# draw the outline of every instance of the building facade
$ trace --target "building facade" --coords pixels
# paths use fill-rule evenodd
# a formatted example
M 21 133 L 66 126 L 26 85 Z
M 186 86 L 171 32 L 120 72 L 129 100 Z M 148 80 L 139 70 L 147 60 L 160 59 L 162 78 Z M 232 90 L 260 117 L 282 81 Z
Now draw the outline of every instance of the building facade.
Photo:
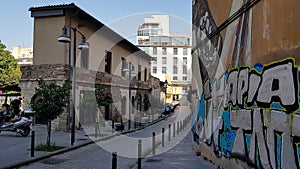
M 182 99 L 183 95 L 185 97 L 188 86 L 190 86 L 192 77 L 191 76 L 191 38 L 189 35 L 177 34 L 170 34 L 169 25 L 169 15 L 153 15 L 149 18 L 145 18 L 143 23 L 139 27 L 137 33 L 137 45 L 143 50 L 151 56 L 152 56 L 153 60 L 151 64 L 151 72 L 152 76 L 156 77 L 163 81 L 167 80 L 170 85 L 167 90 L 166 97 L 166 102 L 169 103 L 173 101 L 179 101 L 183 104 L 187 104 L 186 99 Z
M 71 39 L 71 44 L 58 42 L 58 38 L 61 34 L 62 27 L 66 27 L 75 26 L 86 38 L 89 45 L 89 49 L 80 50 L 76 49 L 77 58 L 76 67 L 76 106 L 76 126 L 85 125 L 93 125 L 98 116 L 106 120 L 120 120 L 127 121 L 129 117 L 133 118 L 133 114 L 138 114 L 142 116 L 149 112 L 144 107 L 143 99 L 149 95 L 153 86 L 159 88 L 150 80 L 154 78 L 149 74 L 151 57 L 147 54 L 102 23 L 72 3 L 71 4 L 35 7 L 30 8 L 31 15 L 34 19 L 33 65 L 21 67 L 23 75 L 20 81 L 20 86 L 22 90 L 22 95 L 30 101 L 24 102 L 29 104 L 33 96 L 34 88 L 37 85 L 35 79 L 42 78 L 47 81 L 55 81 L 59 83 L 65 83 L 72 79 L 72 68 L 69 63 L 73 63 L 73 47 L 74 35 L 73 31 L 68 32 Z M 98 110 L 97 105 L 91 106 L 89 110 L 82 110 L 79 106 L 84 98 L 88 95 L 92 97 L 91 100 L 95 99 L 95 84 L 102 84 L 109 92 L 105 95 L 113 101 L 109 105 L 102 107 Z M 68 123 L 68 119 L 72 118 L 66 111 L 58 120 L 59 127 L 64 129 Z M 131 75 L 127 72 L 125 72 L 125 68 L 129 68 L 129 61 L 132 69 Z M 80 45 L 80 38 L 78 38 L 76 44 Z M 131 106 L 131 110 L 129 113 L 129 106 Z M 76 36 L 80 37 L 79 32 Z
M 298 31 L 300 27 L 298 20 L 300 16 L 300 1 L 296 0 L 285 1 L 263 0 L 230 0 L 221 2 L 217 0 L 193 0 L 193 48 L 192 52 L 193 60 L 193 129 L 196 150 L 222 168 L 300 168 L 300 136 L 299 123 L 300 119 L 299 96 L 300 35 Z
M 18 64 L 23 65 L 29 65 L 33 64 L 33 48 L 31 47 L 25 47 L 17 46 L 13 46 L 13 48 L 11 52 L 12 52 L 12 54 L 18 62 Z

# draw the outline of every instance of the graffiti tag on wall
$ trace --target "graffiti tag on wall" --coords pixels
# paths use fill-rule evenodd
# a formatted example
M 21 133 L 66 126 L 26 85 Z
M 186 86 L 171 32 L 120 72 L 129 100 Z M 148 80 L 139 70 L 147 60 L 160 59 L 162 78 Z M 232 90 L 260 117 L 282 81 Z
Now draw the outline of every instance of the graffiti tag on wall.
M 203 95 L 199 100 L 193 128 L 194 132 L 200 140 L 211 146 L 216 154 L 227 157 L 243 159 L 252 165 L 263 168 L 299 168 L 300 161 L 299 157 L 300 143 L 300 115 L 298 114 L 299 108 L 299 90 L 298 69 L 292 58 L 265 65 L 257 64 L 254 68 L 246 67 L 233 68 L 229 72 L 224 74 L 221 78 L 214 80 L 210 86 L 212 95 L 211 99 L 205 99 Z

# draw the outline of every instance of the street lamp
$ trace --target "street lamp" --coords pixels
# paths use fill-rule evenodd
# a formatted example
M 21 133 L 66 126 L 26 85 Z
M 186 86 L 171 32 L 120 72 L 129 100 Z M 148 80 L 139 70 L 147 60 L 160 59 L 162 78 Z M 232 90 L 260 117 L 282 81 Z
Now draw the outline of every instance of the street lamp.
M 132 129 L 131 128 L 131 103 L 132 105 L 131 100 L 131 74 L 134 73 L 134 68 L 133 70 L 132 63 L 130 62 L 126 62 L 125 68 L 122 70 L 125 72 L 129 72 L 129 81 L 128 79 L 129 85 L 129 90 L 128 88 L 129 92 L 129 100 L 128 98 L 129 104 L 129 113 L 128 126 L 128 130 Z
M 72 86 L 72 118 L 71 137 L 71 145 L 73 145 L 75 141 L 75 116 L 76 92 L 76 51 L 76 32 L 78 32 L 81 36 L 81 42 L 78 47 L 78 49 L 88 49 L 89 47 L 87 43 L 86 44 L 86 39 L 84 35 L 78 30 L 77 31 L 77 27 L 73 26 L 68 27 L 72 30 L 73 30 L 73 67 Z M 67 28 L 65 25 L 62 29 L 62 34 L 58 37 L 58 41 L 64 43 L 71 43 L 71 39 L 67 34 Z M 69 82 L 70 84 L 70 80 L 69 78 Z M 69 67 L 70 68 L 70 64 Z M 70 69 L 69 70 L 70 73 Z M 70 102 L 69 103 L 70 105 Z
M 168 85 L 169 85 L 167 80 L 165 80 L 164 85 L 163 83 L 165 90 L 165 103 L 164 108 L 165 110 L 164 111 L 166 112 L 166 97 L 167 89 Z

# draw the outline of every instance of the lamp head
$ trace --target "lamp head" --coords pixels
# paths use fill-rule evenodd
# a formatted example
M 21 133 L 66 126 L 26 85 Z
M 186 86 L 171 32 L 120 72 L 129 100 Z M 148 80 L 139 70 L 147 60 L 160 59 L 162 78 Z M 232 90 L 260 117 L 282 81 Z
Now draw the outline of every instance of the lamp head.
M 81 42 L 78 47 L 78 49 L 89 49 L 89 46 L 87 42 L 86 41 L 86 37 L 84 36 L 82 36 Z
M 62 34 L 58 37 L 58 41 L 64 43 L 70 43 L 71 41 L 70 37 L 67 35 L 67 29 L 65 25 L 62 29 Z

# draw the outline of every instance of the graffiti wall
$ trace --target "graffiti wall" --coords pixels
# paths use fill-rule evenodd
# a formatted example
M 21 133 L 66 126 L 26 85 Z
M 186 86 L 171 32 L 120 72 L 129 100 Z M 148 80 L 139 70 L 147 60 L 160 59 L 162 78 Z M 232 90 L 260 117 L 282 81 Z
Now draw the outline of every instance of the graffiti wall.
M 193 0 L 193 49 L 192 53 L 193 59 L 193 86 L 194 92 L 192 104 L 193 112 L 193 123 L 192 130 L 194 134 L 194 140 L 199 146 L 205 144 L 217 158 L 230 160 L 237 159 L 248 166 L 256 168 L 300 168 L 300 111 L 299 104 L 300 92 L 299 53 L 294 51 L 300 50 L 295 41 L 300 44 L 300 38 L 291 40 L 289 48 L 285 48 L 273 42 L 271 38 L 278 40 L 288 37 L 290 33 L 280 36 L 273 31 L 273 21 L 269 21 L 276 6 L 271 0 L 256 1 L 252 0 L 237 0 L 227 1 L 224 7 L 230 7 L 222 12 L 219 4 L 214 0 Z M 265 51 L 255 45 L 256 41 L 263 41 L 267 39 L 272 45 L 262 47 Z M 226 19 L 236 15 L 238 16 L 222 29 L 220 27 Z M 268 10 L 263 12 L 261 18 L 257 17 L 259 9 Z M 243 7 L 249 9 L 239 13 Z M 259 30 L 257 24 L 262 24 Z M 281 29 L 288 29 L 288 27 L 281 27 Z M 253 55 L 258 53 L 262 56 Z M 266 21 L 261 21 L 266 17 Z

